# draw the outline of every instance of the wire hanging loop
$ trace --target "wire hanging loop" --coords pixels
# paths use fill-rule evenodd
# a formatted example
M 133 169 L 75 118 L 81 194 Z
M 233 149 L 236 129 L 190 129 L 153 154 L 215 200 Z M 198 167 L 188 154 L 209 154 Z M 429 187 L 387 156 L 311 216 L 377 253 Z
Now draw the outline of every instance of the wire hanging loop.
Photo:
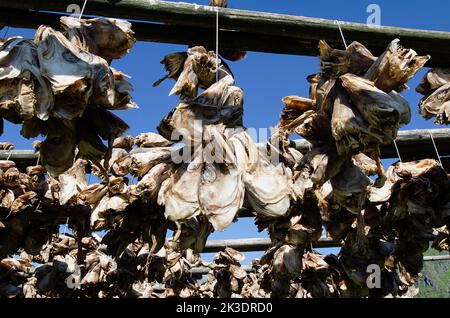
M 335 20 L 335 24 L 337 24 L 339 29 L 342 40 L 344 44 L 346 51 L 348 48 L 347 43 L 344 36 L 340 23 L 338 20 Z
M 87 0 L 85 0 L 82 8 L 78 19 L 81 20 L 83 14 L 87 3 Z
M 403 163 L 400 153 L 397 143 L 395 139 L 393 139 L 393 141 L 398 157 L 400 161 L 400 163 Z
M 442 168 L 443 166 L 440 154 L 439 153 L 438 149 L 433 136 L 432 132 L 429 129 L 429 134 L 431 138 L 431 140 L 432 142 L 436 153 L 440 164 L 441 166 Z

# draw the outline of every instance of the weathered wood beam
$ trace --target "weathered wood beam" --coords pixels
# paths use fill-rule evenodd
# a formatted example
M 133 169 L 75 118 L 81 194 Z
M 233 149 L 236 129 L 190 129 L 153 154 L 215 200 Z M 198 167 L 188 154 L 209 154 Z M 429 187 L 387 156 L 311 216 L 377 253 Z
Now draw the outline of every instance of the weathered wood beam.
M 441 156 L 444 157 L 450 156 L 450 129 L 449 128 L 439 129 L 412 130 L 400 131 L 396 140 L 403 161 L 418 160 L 428 158 L 437 158 L 436 152 L 434 148 L 430 133 L 431 133 Z M 0 150 L 0 160 L 4 160 L 9 159 L 15 162 L 17 166 L 22 167 L 30 166 L 36 164 L 39 155 L 32 150 Z M 398 157 L 395 147 L 393 144 L 381 147 L 381 157 L 385 159 Z M 292 142 L 292 146 L 299 150 L 300 152 L 305 153 L 309 150 L 309 143 L 305 140 L 296 140 Z M 450 166 L 450 158 L 443 158 L 442 160 L 445 167 Z M 149 148 L 135 148 L 134 152 L 147 152 Z
M 202 253 L 213 253 L 221 251 L 228 247 L 232 248 L 240 252 L 265 251 L 271 246 L 271 242 L 270 238 L 249 238 L 245 239 L 239 239 L 217 240 L 208 240 Z M 342 246 L 342 241 L 338 240 L 322 239 L 312 244 L 314 248 L 336 248 Z M 434 240 L 436 236 L 434 235 L 427 235 L 423 237 L 430 241 Z M 436 260 L 445 260 L 445 258 L 439 259 L 440 255 Z
M 265 251 L 271 246 L 271 242 L 270 238 L 250 238 L 246 239 L 241 239 L 219 240 L 211 240 L 207 242 L 203 251 L 205 253 L 210 253 L 217 252 L 223 250 L 227 247 L 229 247 L 241 252 L 260 251 Z M 329 240 L 320 240 L 312 244 L 314 248 L 320 248 L 341 247 L 341 241 Z
M 426 256 L 424 257 L 424 261 L 450 261 L 450 255 L 439 255 L 435 256 Z
M 342 41 L 335 21 L 315 18 L 232 9 L 218 8 L 221 33 L 220 48 L 236 48 L 252 51 L 306 55 L 317 55 L 317 43 L 321 38 L 336 47 L 342 47 Z M 200 5 L 176 2 L 139 0 L 112 1 L 108 0 L 90 0 L 85 10 L 86 15 L 113 17 L 139 21 L 152 22 L 152 25 L 136 24 L 134 28 L 138 39 L 151 41 L 184 44 L 212 44 L 214 39 L 216 8 Z M 450 32 L 420 30 L 392 27 L 375 27 L 357 23 L 340 22 L 342 29 L 348 42 L 356 40 L 365 44 L 375 54 L 380 54 L 394 38 L 400 38 L 404 46 L 413 48 L 420 54 L 428 54 L 432 56 L 428 66 L 450 66 Z M 66 12 L 67 6 L 78 2 L 73 0 L 61 0 L 57 1 L 47 0 L 24 0 L 18 1 L 0 0 L 0 24 L 35 28 L 37 24 L 55 22 L 54 18 L 48 19 L 48 13 L 32 12 L 28 10 L 59 12 Z
M 450 255 L 440 255 L 438 256 L 424 256 L 423 259 L 425 262 L 436 261 L 450 261 Z M 193 275 L 206 275 L 211 272 L 211 269 L 207 267 L 195 267 L 188 271 Z M 257 270 L 251 266 L 247 265 L 245 265 L 241 267 L 248 273 L 254 272 Z
M 431 133 L 441 156 L 450 156 L 450 129 L 445 128 L 443 129 L 429 129 L 411 130 L 399 131 L 396 141 L 401 156 L 403 161 L 410 161 L 428 158 L 437 158 L 431 135 Z M 382 159 L 399 158 L 394 144 L 381 146 L 381 155 Z M 296 140 L 291 143 L 294 147 L 303 153 L 305 153 L 309 150 L 310 144 L 305 140 Z

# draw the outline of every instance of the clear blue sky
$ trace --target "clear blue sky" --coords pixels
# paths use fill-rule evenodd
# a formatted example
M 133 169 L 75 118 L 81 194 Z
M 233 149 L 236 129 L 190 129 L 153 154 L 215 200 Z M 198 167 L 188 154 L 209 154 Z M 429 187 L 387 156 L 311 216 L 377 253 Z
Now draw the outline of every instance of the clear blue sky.
M 305 77 L 318 71 L 318 59 L 313 57 L 280 55 L 250 52 L 245 60 L 230 65 L 235 75 L 237 83 L 245 92 L 245 109 L 244 122 L 246 126 L 256 128 L 273 126 L 277 123 L 282 106 L 281 98 L 286 95 L 294 95 L 307 96 L 309 90 Z M 369 14 L 365 10 L 370 3 L 380 4 L 382 25 L 416 28 L 433 30 L 450 31 L 450 2 L 435 0 L 422 1 L 416 0 L 402 0 L 393 1 L 383 0 L 373 1 L 357 0 L 335 1 L 313 0 L 315 1 L 285 0 L 229 0 L 229 8 L 235 8 L 289 14 L 365 23 Z M 160 120 L 177 102 L 177 98 L 167 96 L 174 82 L 166 81 L 157 88 L 152 88 L 152 83 L 165 74 L 159 62 L 167 53 L 186 50 L 186 46 L 139 42 L 134 47 L 131 53 L 121 60 L 113 62 L 114 67 L 132 76 L 131 81 L 135 88 L 134 101 L 138 103 L 140 109 L 120 112 L 119 114 L 131 127 L 129 134 L 136 135 L 141 132 L 154 131 Z M 413 114 L 412 122 L 403 129 L 424 128 L 437 128 L 432 121 L 426 121 L 419 116 L 417 112 L 420 95 L 413 91 L 425 72 L 423 69 L 408 85 L 413 89 L 403 93 L 410 103 Z M 265 233 L 258 235 L 252 219 L 241 220 L 223 233 L 213 233 L 212 239 L 264 237 Z M 19 133 L 20 127 L 5 123 L 5 132 L 0 140 L 14 142 L 17 149 L 31 149 L 32 141 L 22 138 Z M 20 35 L 26 37 L 32 37 L 35 31 L 9 28 L 7 36 Z M 207 4 L 209 0 L 190 1 L 186 0 L 182 2 L 194 2 L 200 4 Z M 248 253 L 248 259 L 253 257 L 259 253 Z M 0 29 L 0 38 L 6 32 Z M 82 4 L 82 0 L 74 1 Z M 338 29 L 335 37 L 339 37 Z M 371 42 L 369 37 L 366 41 Z

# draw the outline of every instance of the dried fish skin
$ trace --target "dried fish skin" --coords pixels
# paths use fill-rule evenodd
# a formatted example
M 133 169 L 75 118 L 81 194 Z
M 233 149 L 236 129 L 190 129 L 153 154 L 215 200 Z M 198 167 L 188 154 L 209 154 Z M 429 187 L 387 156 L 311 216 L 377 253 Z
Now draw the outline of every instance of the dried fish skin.
M 400 40 L 395 38 L 389 45 L 386 50 L 374 63 L 363 77 L 373 82 L 377 88 L 387 93 L 391 92 L 393 90 L 400 92 L 405 89 L 405 85 L 427 62 L 431 58 L 429 55 L 425 56 L 419 56 L 413 49 L 405 49 L 399 45 Z
M 40 65 L 40 71 L 42 75 L 50 81 L 55 98 L 55 105 L 54 116 L 66 119 L 73 119 L 82 115 L 89 102 L 93 102 L 97 104 L 114 105 L 115 91 L 115 84 L 113 74 L 107 62 L 100 57 L 92 54 L 72 44 L 63 34 L 48 27 L 43 26 L 38 29 L 35 39 Z
M 389 143 L 396 138 L 397 131 L 400 126 L 400 113 L 408 113 L 405 109 L 406 105 L 395 96 L 393 97 L 385 93 L 374 86 L 374 83 L 351 74 L 347 74 L 340 77 L 343 86 L 349 95 L 351 99 L 369 126 L 370 133 L 378 138 L 380 143 Z M 403 115 L 404 120 L 407 116 Z
M 133 146 L 135 142 L 135 138 L 133 136 L 129 135 L 120 137 L 114 139 L 112 146 L 113 148 L 126 149 L 131 149 Z
M 212 6 L 220 7 L 225 8 L 227 7 L 227 0 L 210 0 L 210 1 L 209 5 Z
M 132 194 L 137 196 L 144 202 L 151 202 L 156 201 L 159 191 L 163 182 L 171 176 L 172 170 L 172 164 L 166 163 L 160 163 L 153 167 L 149 171 L 138 183 L 136 187 L 132 192 Z
M 316 112 L 330 116 L 331 116 L 333 108 L 334 101 L 336 97 L 337 79 L 332 78 L 328 79 L 320 77 L 317 83 L 312 85 L 316 86 L 316 90 L 313 94 L 315 99 L 311 97 L 310 98 L 316 101 Z
M 192 161 L 190 164 L 184 164 L 175 171 L 171 176 L 171 177 L 162 182 L 162 184 L 158 194 L 158 204 L 165 206 L 165 212 L 164 214 L 167 219 L 173 221 L 181 221 L 200 214 L 199 193 L 199 188 L 202 169 L 202 165 Z
M 353 156 L 352 159 L 353 164 L 360 168 L 364 175 L 369 176 L 373 176 L 377 174 L 377 169 L 378 169 L 376 161 L 372 159 L 366 155 L 362 153 Z
M 168 140 L 160 135 L 155 133 L 149 132 L 147 133 L 142 133 L 137 136 L 134 140 L 134 144 L 142 148 L 163 147 L 167 147 L 173 145 L 173 142 Z
M 129 202 L 126 197 L 119 195 L 109 197 L 111 196 L 105 195 L 94 207 L 91 215 L 90 222 L 92 229 L 96 231 L 100 230 L 105 229 L 108 223 L 107 216 L 107 212 L 112 211 L 110 212 L 117 213 L 122 212 L 129 206 Z
M 259 161 L 254 171 L 244 173 L 243 179 L 245 187 L 246 202 L 260 215 L 270 217 L 278 217 L 283 216 L 289 211 L 291 198 L 293 194 L 292 187 L 293 187 L 291 170 L 280 163 L 276 166 L 261 155 Z
M 184 63 L 183 69 L 177 80 L 175 85 L 170 92 L 169 96 L 175 95 L 179 95 L 181 100 L 192 100 L 197 95 L 198 89 L 198 84 L 199 80 L 197 75 L 194 70 L 194 62 L 192 56 L 189 55 Z
M 0 46 L 0 104 L 1 108 L 14 110 L 23 119 L 28 119 L 36 116 L 40 119 L 47 120 L 54 105 L 53 95 L 51 91 L 50 85 L 42 76 L 40 72 L 38 57 L 36 52 L 37 48 L 33 42 L 19 37 L 14 37 L 9 39 Z
M 359 214 L 363 208 L 366 200 L 367 188 L 370 183 L 370 179 L 362 172 L 360 168 L 355 165 L 352 165 L 330 180 L 333 189 L 333 193 L 338 203 L 349 211 L 355 214 Z
M 306 112 L 296 120 L 291 123 L 291 125 L 298 123 L 300 124 L 295 128 L 295 132 L 310 142 L 313 146 L 319 146 L 330 143 L 332 141 L 331 134 L 331 128 L 330 121 L 327 115 L 319 114 L 312 111 Z
M 76 143 L 76 132 L 73 122 L 63 121 L 55 119 L 50 119 L 47 124 L 47 134 L 46 139 L 41 143 L 40 158 L 47 172 L 51 175 L 56 176 L 66 171 L 72 166 L 75 155 Z
M 65 38 L 63 34 L 48 27 L 42 26 L 37 30 L 35 41 L 37 44 L 37 52 L 40 64 L 40 73 L 51 83 L 53 92 L 55 96 L 55 103 L 54 116 L 64 119 L 71 119 L 81 116 L 93 92 L 92 73 L 92 68 L 87 61 L 83 60 L 79 57 L 81 53 L 80 49 L 74 46 Z
M 110 160 L 109 159 L 108 165 L 113 174 L 113 175 L 122 177 L 127 175 L 131 166 L 133 161 L 130 155 L 127 151 L 127 150 L 120 148 L 113 148 Z
M 227 76 L 227 77 L 215 83 L 208 87 L 205 91 L 195 98 L 192 102 L 198 104 L 205 105 L 209 105 L 219 107 L 234 106 L 243 107 L 244 99 L 244 95 L 243 90 L 236 86 L 233 86 L 234 80 L 231 76 Z
M 450 69 L 444 68 L 431 68 L 425 75 L 418 86 L 415 91 L 425 96 L 429 96 L 436 90 L 441 87 L 450 82 Z
M 257 169 L 257 165 L 259 161 L 260 155 L 259 151 L 256 145 L 247 130 L 243 129 L 236 129 L 226 129 L 225 132 L 226 136 L 230 132 L 231 136 L 227 136 L 227 142 L 234 153 L 235 158 L 235 163 L 238 169 L 241 169 L 242 172 L 251 173 Z
M 123 73 L 112 68 L 111 68 L 114 78 L 115 88 L 114 97 L 114 101 L 113 105 L 107 104 L 105 106 L 110 109 L 116 110 L 120 110 L 135 109 L 139 108 L 136 103 L 132 101 L 131 93 L 135 90 L 132 85 L 128 80 L 131 77 Z M 110 100 L 108 97 L 108 103 Z
M 154 83 L 153 87 L 159 86 L 165 79 L 169 78 L 174 79 L 176 82 L 184 69 L 184 65 L 188 55 L 187 52 L 177 52 L 165 56 L 163 60 L 160 63 L 164 65 L 165 70 L 170 73 L 165 76 Z
M 273 278 L 272 285 L 272 289 L 275 296 L 282 296 L 287 294 L 289 290 L 290 280 L 295 277 L 299 276 L 302 268 L 302 254 L 300 250 L 294 247 L 288 245 L 284 245 L 277 249 L 273 257 L 272 272 Z
M 394 106 L 399 113 L 400 115 L 399 125 L 402 126 L 409 124 L 411 120 L 411 109 L 407 100 L 403 97 L 397 92 L 395 91 L 391 91 L 388 95 L 397 102 L 392 105 Z
M 314 100 L 297 96 L 285 96 L 282 100 L 283 103 L 287 109 L 294 109 L 300 112 L 303 112 L 314 109 L 315 104 Z
M 155 147 L 146 149 L 147 150 L 143 152 L 136 152 L 131 154 L 132 164 L 130 168 L 130 172 L 134 175 L 139 177 L 143 177 L 151 168 L 158 164 L 162 162 L 168 162 L 171 160 L 172 152 L 173 151 L 171 147 Z
M 10 208 L 10 212 L 13 213 L 17 213 L 22 211 L 29 207 L 31 207 L 33 199 L 35 199 L 37 195 L 34 191 L 29 191 L 21 195 L 16 198 L 15 199 Z
M 351 74 L 361 75 L 368 71 L 368 70 L 376 60 L 376 59 L 366 47 L 360 43 L 355 41 L 350 44 L 346 50 L 342 50 L 332 49 L 325 41 L 321 40 L 319 43 L 320 58 L 322 75 L 336 78 L 347 73 L 353 73 Z
M 236 168 L 231 166 L 227 167 L 220 165 L 206 163 L 203 167 L 198 191 L 198 200 L 202 213 L 206 216 L 213 226 L 215 230 L 224 231 L 233 221 L 239 209 L 241 209 L 243 204 L 245 191 L 242 173 Z M 219 191 L 216 189 L 222 189 Z
M 219 124 L 217 125 L 208 125 L 203 127 L 202 147 L 196 151 L 202 151 L 202 161 L 206 163 L 215 163 L 228 165 L 237 166 L 237 159 L 235 154 L 235 150 L 228 141 L 227 130 L 224 125 Z
M 298 171 L 306 172 L 307 179 L 311 179 L 312 183 L 319 187 L 332 178 L 341 172 L 342 167 L 349 160 L 347 156 L 339 155 L 334 145 L 325 145 L 323 146 L 314 148 L 303 157 L 297 168 Z
M 78 159 L 71 168 L 64 173 L 58 176 L 59 186 L 60 189 L 59 194 L 59 204 L 63 206 L 74 200 L 76 204 L 78 200 L 77 200 L 80 193 L 82 191 L 88 186 L 86 178 L 85 179 L 87 161 Z
M 332 135 L 335 141 L 338 154 L 342 155 L 351 154 L 370 149 L 372 144 L 377 140 L 371 136 L 368 128 L 359 111 L 352 104 L 347 94 L 343 91 L 339 90 L 334 104 L 332 117 L 331 120 L 331 125 Z
M 104 18 L 86 19 L 79 19 L 72 17 L 64 16 L 59 19 L 68 39 L 75 45 L 93 54 L 100 56 L 106 60 L 119 59 L 128 54 L 130 50 L 135 43 L 134 33 L 131 29 L 132 25 L 127 21 L 119 19 Z
M 192 146 L 194 146 L 200 142 L 203 135 L 203 126 L 214 125 L 221 123 L 228 127 L 241 127 L 240 123 L 242 122 L 243 110 L 242 106 L 216 106 L 193 103 L 189 104 L 184 103 L 180 103 L 169 115 L 164 118 L 158 128 L 158 132 L 165 138 L 173 141 L 175 136 L 182 137 L 183 142 Z
M 430 119 L 436 117 L 435 122 L 439 124 L 446 124 L 450 123 L 450 81 L 436 90 L 430 95 L 422 100 L 419 106 L 420 110 L 419 111 L 422 116 L 426 119 Z
M 1 189 L 0 192 L 0 208 L 5 210 L 10 211 L 12 205 L 15 199 L 15 197 L 14 192 L 10 189 Z

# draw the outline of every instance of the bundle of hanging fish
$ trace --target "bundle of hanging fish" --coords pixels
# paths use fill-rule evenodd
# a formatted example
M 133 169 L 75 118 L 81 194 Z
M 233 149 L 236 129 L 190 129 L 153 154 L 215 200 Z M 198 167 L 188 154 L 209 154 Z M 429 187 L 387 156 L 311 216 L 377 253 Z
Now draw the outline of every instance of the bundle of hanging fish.
M 259 285 L 273 297 L 384 297 L 389 296 L 400 297 L 413 294 L 415 285 L 423 266 L 423 254 L 429 247 L 430 238 L 436 238 L 432 246 L 439 250 L 448 250 L 449 237 L 448 232 L 449 225 L 450 179 L 444 170 L 436 160 L 426 159 L 415 162 L 400 162 L 390 167 L 382 184 L 370 183 L 362 199 L 362 211 L 358 214 L 354 214 L 337 202 L 331 183 L 327 182 L 317 193 L 316 200 L 311 203 L 310 199 L 291 214 L 289 218 L 276 220 L 268 225 L 261 221 L 257 224 L 268 229 L 273 245 L 265 254 L 259 264 L 266 267 L 259 278 Z M 329 238 L 343 241 L 343 246 L 338 255 L 319 256 L 315 254 L 308 242 L 313 242 L 319 238 L 324 224 Z M 369 288 L 368 283 L 371 265 L 380 269 L 381 279 L 381 288 Z M 367 174 L 376 170 L 375 162 L 366 160 L 364 165 L 357 163 Z M 305 263 L 307 259 L 313 263 L 309 266 Z
M 127 109 L 136 107 L 129 96 L 133 89 L 125 74 L 115 70 L 110 65 L 113 59 L 119 59 L 127 54 L 135 42 L 130 23 L 121 20 L 101 18 L 84 20 L 70 17 L 61 17 L 61 32 L 42 24 L 37 31 L 33 41 L 19 37 L 8 38 L 0 47 L 0 115 L 3 129 L 3 119 L 22 126 L 21 135 L 29 139 L 41 135 L 46 136 L 40 151 L 42 163 L 50 174 L 59 175 L 71 167 L 76 156 L 99 162 L 107 153 L 113 139 L 119 136 L 128 128 L 127 124 L 110 111 Z M 108 147 L 101 141 L 107 141 Z
M 386 50 L 380 57 L 376 58 L 361 43 L 353 42 L 345 51 L 333 49 L 323 41 L 319 42 L 321 72 L 307 77 L 310 84 L 310 98 L 290 96 L 284 98 L 285 107 L 278 126 L 281 142 L 287 143 L 287 139 L 294 131 L 311 143 L 311 149 L 298 164 L 294 172 L 294 188 L 297 197 L 315 196 L 319 204 L 325 204 L 319 190 L 328 182 L 327 187 L 331 188 L 338 204 L 352 213 L 357 215 L 362 210 L 367 187 L 370 183 L 367 175 L 377 173 L 381 180 L 385 177 L 379 155 L 379 146 L 391 143 L 395 140 L 399 128 L 410 121 L 411 115 L 408 103 L 399 93 L 407 88 L 406 84 L 424 65 L 430 57 L 417 55 L 413 50 L 402 48 L 397 39 L 390 43 Z M 374 172 L 372 165 L 371 159 L 375 161 L 376 167 Z
M 450 123 L 450 69 L 440 68 L 434 68 L 428 71 L 417 88 L 416 91 L 424 96 L 419 105 L 419 111 L 422 116 L 427 119 L 430 119 L 434 117 L 437 124 L 446 125 Z
M 189 232 L 190 238 L 185 236 L 181 242 L 194 241 L 197 245 L 196 250 L 201 250 L 209 233 L 214 229 L 223 231 L 232 223 L 241 208 L 246 207 L 260 215 L 279 216 L 287 214 L 292 196 L 292 183 L 291 170 L 283 163 L 273 163 L 265 145 L 260 148 L 254 143 L 250 135 L 242 126 L 243 104 L 243 91 L 234 85 L 235 81 L 231 69 L 213 52 L 208 52 L 202 47 L 192 47 L 186 52 L 167 55 L 162 62 L 169 73 L 162 80 L 169 77 L 177 81 L 170 94 L 180 95 L 180 102 L 162 121 L 158 128 L 160 145 L 169 146 L 171 142 L 177 142 L 179 146 L 169 154 L 169 150 L 154 142 L 147 142 L 148 151 L 132 154 L 132 173 L 141 178 L 137 188 L 145 189 L 148 182 L 152 189 L 154 183 L 162 182 L 159 191 L 149 191 L 154 196 L 158 196 L 157 202 L 164 207 L 167 219 L 178 224 L 183 233 Z M 161 167 L 161 161 L 166 163 Z
M 430 56 L 419 56 L 412 50 L 401 47 L 398 38 L 390 43 L 386 50 L 380 57 L 376 58 L 361 43 L 353 42 L 345 51 L 333 49 L 323 41 L 319 42 L 321 71 L 317 74 L 309 76 L 310 90 L 309 98 L 290 96 L 284 98 L 285 107 L 279 125 L 280 129 L 287 137 L 295 131 L 313 145 L 311 161 L 315 162 L 313 179 L 320 185 L 336 176 L 351 156 L 362 153 L 379 162 L 379 145 L 392 143 L 396 137 L 398 129 L 410 121 L 411 115 L 408 102 L 399 94 L 407 88 L 406 84 L 423 66 L 429 60 Z M 378 164 L 380 175 L 383 168 Z
M 320 50 L 321 72 L 307 78 L 311 85 L 309 98 L 290 96 L 283 98 L 285 105 L 277 132 L 281 147 L 289 147 L 287 138 L 295 131 L 311 143 L 311 150 L 297 162 L 294 168 L 294 191 L 297 202 L 293 204 L 289 215 L 273 220 L 257 217 L 257 224 L 260 230 L 267 229 L 272 240 L 272 247 L 261 260 L 261 265 L 269 267 L 264 274 L 274 296 L 294 296 L 296 292 L 290 286 L 296 279 L 303 280 L 303 273 L 300 265 L 305 251 L 310 253 L 310 246 L 321 237 L 323 225 L 332 238 L 344 241 L 350 248 L 343 248 L 338 261 L 329 266 L 341 268 L 340 280 L 329 286 L 328 291 L 314 292 L 315 297 L 355 295 L 361 296 L 368 295 L 370 291 L 361 283 L 367 278 L 366 265 L 381 262 L 373 255 L 381 255 L 377 251 L 383 232 L 365 233 L 366 228 L 364 221 L 365 215 L 375 208 L 368 203 L 369 188 L 377 189 L 385 184 L 386 178 L 379 157 L 379 145 L 391 143 L 395 139 L 399 128 L 409 122 L 411 116 L 409 105 L 399 93 L 407 88 L 406 84 L 430 57 L 419 57 L 413 50 L 403 49 L 395 39 L 380 57 L 376 58 L 361 44 L 354 42 L 345 51 L 332 49 L 322 40 L 319 45 Z M 382 295 L 401 295 L 412 283 L 408 281 L 395 289 L 384 290 Z M 408 269 L 402 273 L 417 278 L 416 269 Z M 368 178 L 377 174 L 379 178 L 375 183 Z M 445 191 L 434 189 L 433 193 L 444 193 Z M 339 287 L 352 293 L 339 291 Z M 386 223 L 388 229 L 394 224 Z M 398 260 L 393 267 L 400 266 Z M 367 246 L 368 239 L 372 245 Z

